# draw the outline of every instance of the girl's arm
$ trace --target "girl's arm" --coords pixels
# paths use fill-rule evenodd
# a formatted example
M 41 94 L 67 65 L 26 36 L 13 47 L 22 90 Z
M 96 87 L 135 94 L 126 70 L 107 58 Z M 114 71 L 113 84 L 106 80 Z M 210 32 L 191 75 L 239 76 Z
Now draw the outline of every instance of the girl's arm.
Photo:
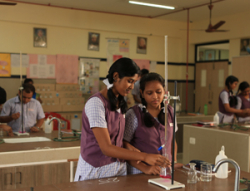
M 112 145 L 107 128 L 102 128 L 94 127 L 92 129 L 96 139 L 103 154 L 110 157 L 122 159 L 127 160 L 143 161 L 151 165 L 164 166 L 166 166 L 167 162 L 167 159 L 161 155 L 157 154 L 148 154 L 141 152 L 131 151 L 127 149 L 121 148 L 114 145 Z
M 248 113 L 248 109 L 244 109 L 244 110 L 237 109 L 230 107 L 230 106 L 227 102 L 225 105 L 224 103 L 225 110 L 228 112 L 237 114 L 241 114 L 246 115 Z

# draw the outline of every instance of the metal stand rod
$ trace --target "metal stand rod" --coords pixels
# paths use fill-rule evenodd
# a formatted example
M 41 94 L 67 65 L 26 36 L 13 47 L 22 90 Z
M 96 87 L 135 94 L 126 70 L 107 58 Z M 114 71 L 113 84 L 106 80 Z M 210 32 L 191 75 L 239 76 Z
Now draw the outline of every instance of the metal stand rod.
M 172 171 L 171 182 L 173 186 L 174 182 L 174 169 L 175 153 L 175 127 L 176 123 L 175 125 L 176 121 L 175 122 L 176 114 L 176 99 L 174 99 L 174 109 L 173 124 L 173 131 L 172 146 Z M 175 81 L 174 96 L 177 96 L 177 81 Z

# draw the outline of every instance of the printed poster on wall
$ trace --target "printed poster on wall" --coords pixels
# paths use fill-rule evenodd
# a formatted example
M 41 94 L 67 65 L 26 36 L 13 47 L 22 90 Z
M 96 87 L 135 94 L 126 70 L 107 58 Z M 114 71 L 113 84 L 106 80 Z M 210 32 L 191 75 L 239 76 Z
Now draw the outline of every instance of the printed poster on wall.
M 3 77 L 10 77 L 11 75 L 11 59 L 10 54 L 0 54 L 0 76 Z
M 27 69 L 27 78 L 36 78 L 51 79 L 55 79 L 56 77 L 56 55 L 43 55 L 33 54 L 29 54 L 29 65 Z
M 78 84 L 79 67 L 78 56 L 74 55 L 63 55 L 59 54 L 58 56 L 57 54 L 56 69 L 56 83 L 63 83 Z
M 99 75 L 100 59 L 90 59 L 80 58 L 79 75 L 79 82 L 80 88 L 83 93 L 91 93 L 91 94 L 95 93 L 99 91 Z
M 15 67 L 20 68 L 20 54 L 11 54 L 11 67 Z M 25 68 L 29 67 L 29 55 L 25 54 L 22 54 L 22 67 Z
M 125 39 L 107 39 L 107 68 L 109 69 L 112 64 L 118 59 L 124 57 L 129 57 L 129 40 Z

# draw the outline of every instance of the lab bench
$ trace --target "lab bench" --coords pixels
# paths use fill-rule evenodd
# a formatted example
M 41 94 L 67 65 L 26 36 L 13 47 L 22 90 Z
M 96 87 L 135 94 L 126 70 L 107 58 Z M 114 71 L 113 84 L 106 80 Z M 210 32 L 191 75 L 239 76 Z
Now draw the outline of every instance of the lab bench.
M 225 146 L 225 153 L 228 158 L 235 160 L 243 171 L 250 172 L 250 130 L 245 131 L 241 130 L 234 130 L 229 127 L 222 127 L 224 128 L 216 127 L 200 127 L 192 125 L 184 125 L 183 142 L 183 163 L 186 164 L 191 160 L 201 160 L 206 161 L 211 163 L 215 163 L 215 158 L 219 153 L 222 146 Z
M 155 176 L 140 174 L 136 175 L 132 175 L 116 177 L 99 179 L 93 180 L 89 180 L 78 182 L 55 184 L 47 186 L 42 186 L 34 187 L 35 191 L 83 191 L 81 190 L 88 191 L 98 190 L 107 191 L 125 191 L 129 190 L 142 191 L 164 191 L 165 189 L 152 184 L 148 183 L 148 179 L 158 178 L 160 176 Z M 234 183 L 235 173 L 234 168 L 229 175 L 227 179 L 220 179 L 213 177 L 211 182 L 198 182 L 195 184 L 187 184 L 187 175 L 183 171 L 183 169 L 175 169 L 175 181 L 185 184 L 185 188 L 175 189 L 173 190 L 180 191 L 213 191 L 211 190 L 218 191 L 234 191 Z M 245 172 L 241 171 L 240 179 L 244 177 L 250 179 L 250 174 Z M 30 191 L 30 187 L 25 189 L 17 189 L 14 191 L 25 191 L 23 190 Z M 246 188 L 246 185 L 240 183 L 240 189 Z
M 46 185 L 57 184 L 65 182 L 70 182 L 70 164 L 67 159 L 78 159 L 80 151 L 80 140 L 69 142 L 59 142 L 51 141 L 39 142 L 17 143 L 6 143 L 0 144 L 0 190 L 7 190 L 17 188 L 21 188 L 33 186 L 39 186 Z M 45 134 L 44 132 L 32 133 L 28 136 L 21 136 L 24 137 L 45 137 L 51 139 L 56 138 L 58 134 L 58 131 L 54 131 L 50 134 Z M 74 172 L 78 163 L 74 162 Z M 21 138 L 16 136 L 14 137 L 3 137 L 6 138 Z M 71 135 L 64 135 L 62 136 L 73 136 Z
M 213 116 L 211 115 L 200 115 L 192 116 L 184 114 L 180 114 L 182 115 L 177 115 L 177 119 L 178 131 L 176 133 L 176 140 L 178 147 L 178 153 L 183 153 L 183 126 L 186 124 L 193 124 L 198 122 L 196 121 L 202 121 L 204 120 L 209 121 L 213 121 Z

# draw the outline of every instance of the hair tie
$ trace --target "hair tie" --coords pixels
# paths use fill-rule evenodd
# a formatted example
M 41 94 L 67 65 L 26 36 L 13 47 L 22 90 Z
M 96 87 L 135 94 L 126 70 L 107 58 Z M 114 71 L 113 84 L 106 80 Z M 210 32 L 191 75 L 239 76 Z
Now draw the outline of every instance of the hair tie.
M 108 80 L 108 78 L 107 78 L 103 80 L 103 82 L 107 87 L 107 89 L 109 89 L 113 87 L 113 84 L 110 84 Z

